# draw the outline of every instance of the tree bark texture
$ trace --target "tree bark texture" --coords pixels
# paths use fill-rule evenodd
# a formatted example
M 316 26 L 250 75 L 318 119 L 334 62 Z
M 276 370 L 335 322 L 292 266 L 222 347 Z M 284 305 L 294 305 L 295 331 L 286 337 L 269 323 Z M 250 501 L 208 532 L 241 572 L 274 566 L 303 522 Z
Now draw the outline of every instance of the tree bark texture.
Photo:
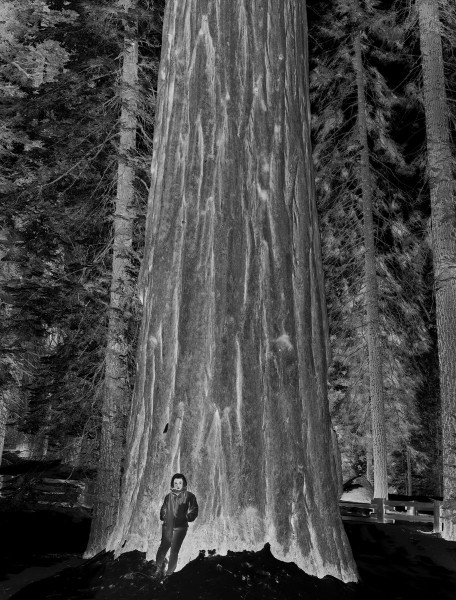
M 20 365 L 15 358 L 14 353 L 8 353 L 8 347 L 18 345 L 14 335 L 2 335 L 2 355 L 0 359 L 0 372 L 3 380 L 0 385 L 0 465 L 1 465 L 6 433 L 6 426 L 10 409 L 18 409 L 18 392 L 19 388 L 18 373 L 20 369 Z M 6 226 L 0 229 L 0 288 L 3 297 L 4 290 L 3 286 L 19 278 L 19 271 L 17 262 L 8 258 L 8 249 L 12 244 L 10 231 Z M 7 302 L 2 301 L 0 312 L 0 318 L 4 324 L 9 319 L 11 307 Z M 9 377 L 4 374 L 13 375 L 13 381 L 8 381 Z
M 135 171 L 132 158 L 136 148 L 136 137 L 138 94 L 138 43 L 136 38 L 125 35 L 121 83 L 121 102 L 120 133 L 113 241 L 112 272 L 105 366 L 105 375 L 99 462 L 98 467 L 94 511 L 89 541 L 85 554 L 86 559 L 105 549 L 107 540 L 116 521 L 120 494 L 121 470 L 125 452 L 126 424 L 131 394 L 129 380 L 127 331 L 133 291 L 131 276 L 132 268 L 132 253 L 133 227 L 135 215 L 134 204 L 134 187 Z M 127 2 L 126 9 L 132 2 Z
M 407 486 L 406 487 L 408 496 L 411 496 L 413 492 L 413 483 L 412 464 L 411 451 L 409 446 L 407 446 L 406 449 L 406 454 L 407 476 L 407 483 L 406 481 Z
M 200 505 L 200 515 L 193 525 L 180 552 L 181 565 L 204 549 L 230 550 L 259 549 L 268 541 L 275 555 L 319 576 L 330 574 L 347 581 L 356 579 L 355 568 L 339 516 L 337 478 L 332 465 L 329 413 L 326 395 L 326 318 L 309 136 L 305 4 L 296 0 L 170 0 L 166 9 L 158 93 L 159 111 L 155 129 L 152 179 L 143 269 L 144 315 L 139 343 L 138 374 L 129 427 L 127 462 L 118 525 L 107 546 L 118 553 L 137 549 L 154 559 L 160 540 L 159 510 L 174 471 L 185 473 Z
M 63 462 L 74 467 L 79 467 L 81 464 L 81 452 L 83 440 L 83 436 L 75 436 L 67 435 L 65 438 L 64 446 L 62 450 L 62 462 Z
M 364 78 L 364 70 L 362 60 L 361 34 L 359 30 L 354 37 L 354 65 L 356 72 L 358 103 L 358 123 L 360 146 L 360 166 L 363 214 L 363 223 L 365 254 L 365 283 L 364 290 L 367 330 L 372 430 L 372 446 L 374 478 L 374 498 L 387 498 L 388 492 L 386 439 L 381 344 L 379 326 L 378 284 L 377 279 L 373 211 L 373 193 L 371 180 L 368 141 L 366 106 Z
M 6 399 L 4 393 L 0 393 L 0 465 L 1 465 L 5 439 L 6 435 L 6 426 L 8 415 L 8 408 Z
M 368 481 L 372 484 L 374 483 L 373 456 L 373 452 L 372 439 L 369 437 L 366 443 L 366 477 Z
M 456 515 L 456 316 L 456 220 L 454 196 L 454 182 L 452 168 L 452 151 L 450 139 L 449 112 L 446 94 L 438 0 L 418 0 L 418 7 L 423 78 L 423 91 L 425 106 L 428 166 L 431 201 L 432 238 L 440 378 L 442 411 L 443 481 L 445 505 L 444 513 L 445 517 L 443 536 L 447 539 L 456 541 L 456 525 L 452 520 Z

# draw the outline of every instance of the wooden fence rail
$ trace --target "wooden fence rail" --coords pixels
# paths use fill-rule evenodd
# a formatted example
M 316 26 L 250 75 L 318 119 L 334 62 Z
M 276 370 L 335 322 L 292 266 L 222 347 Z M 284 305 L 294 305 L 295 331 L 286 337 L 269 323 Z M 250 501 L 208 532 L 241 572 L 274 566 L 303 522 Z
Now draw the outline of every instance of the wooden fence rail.
M 91 509 L 93 502 L 88 484 L 80 480 L 49 478 L 38 475 L 27 476 L 27 474 L 15 474 L 11 475 L 0 475 L 0 500 L 20 497 L 22 501 L 26 501 L 51 507 L 56 505 L 69 506 L 80 506 Z
M 370 521 L 381 523 L 393 523 L 397 521 L 409 521 L 419 523 L 432 523 L 434 533 L 441 533 L 442 529 L 441 502 L 436 500 L 431 502 L 422 502 L 402 500 L 390 500 L 375 498 L 370 504 L 357 502 L 340 501 L 339 503 L 341 514 L 343 520 Z

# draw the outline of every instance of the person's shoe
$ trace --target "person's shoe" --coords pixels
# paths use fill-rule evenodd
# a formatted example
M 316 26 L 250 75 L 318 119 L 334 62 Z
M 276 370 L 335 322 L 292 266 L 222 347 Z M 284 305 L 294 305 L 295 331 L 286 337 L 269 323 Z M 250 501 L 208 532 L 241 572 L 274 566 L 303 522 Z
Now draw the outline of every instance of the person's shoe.
M 158 577 L 161 571 L 161 568 L 157 565 L 155 564 L 151 566 L 151 577 L 154 578 Z

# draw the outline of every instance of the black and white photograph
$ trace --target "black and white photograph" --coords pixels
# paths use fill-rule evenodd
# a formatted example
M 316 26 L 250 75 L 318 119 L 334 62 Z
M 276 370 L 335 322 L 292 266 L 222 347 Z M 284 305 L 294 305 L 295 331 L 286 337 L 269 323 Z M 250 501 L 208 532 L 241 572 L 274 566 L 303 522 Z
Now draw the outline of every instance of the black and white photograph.
M 456 0 L 0 0 L 0 600 L 456 600 Z

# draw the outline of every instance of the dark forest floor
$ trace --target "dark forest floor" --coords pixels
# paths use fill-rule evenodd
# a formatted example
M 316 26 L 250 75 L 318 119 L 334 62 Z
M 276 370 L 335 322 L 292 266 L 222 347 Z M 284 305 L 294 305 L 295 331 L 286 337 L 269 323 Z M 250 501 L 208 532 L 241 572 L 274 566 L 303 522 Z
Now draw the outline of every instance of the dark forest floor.
M 266 547 L 258 552 L 230 553 L 226 556 L 200 556 L 165 581 L 152 577 L 153 563 L 146 563 L 141 553 L 128 553 L 114 560 L 111 554 L 101 554 L 88 561 L 80 560 L 88 532 L 88 522 L 63 524 L 61 515 L 8 515 L 3 512 L 0 516 L 1 539 L 0 562 L 0 600 L 163 600 L 226 600 L 230 599 L 249 600 L 362 600 L 402 600 L 426 598 L 433 600 L 454 600 L 456 596 L 456 545 L 408 526 L 371 524 L 352 522 L 345 524 L 362 582 L 346 585 L 330 577 L 320 579 L 307 575 L 293 564 L 277 561 Z M 32 578 L 46 578 L 31 584 Z

